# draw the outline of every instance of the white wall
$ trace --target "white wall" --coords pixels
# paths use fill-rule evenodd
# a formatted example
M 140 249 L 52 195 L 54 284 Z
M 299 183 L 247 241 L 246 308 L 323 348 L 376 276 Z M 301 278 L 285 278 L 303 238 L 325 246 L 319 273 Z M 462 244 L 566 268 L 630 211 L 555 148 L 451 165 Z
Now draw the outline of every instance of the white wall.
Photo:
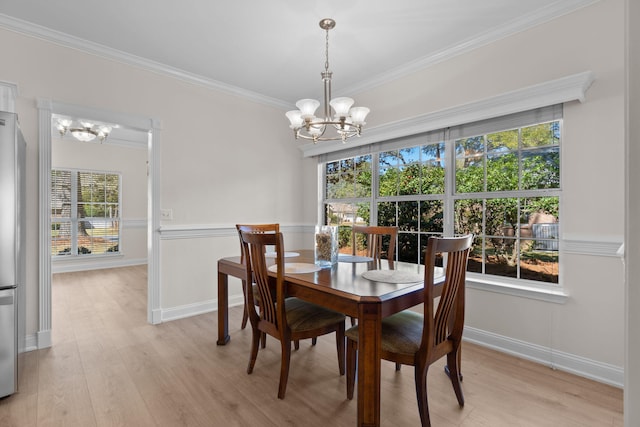
M 91 257 L 82 259 L 67 257 L 52 259 L 52 272 L 82 270 L 95 268 L 142 264 L 146 263 L 147 253 L 147 232 L 146 228 L 147 212 L 147 150 L 145 145 L 139 148 L 123 146 L 107 139 L 105 143 L 85 143 L 69 138 L 62 139 L 56 136 L 52 140 L 52 168 L 66 168 L 104 171 L 120 173 L 122 178 L 121 199 L 121 232 L 119 248 L 122 255 L 96 258 Z
M 280 222 L 284 227 L 287 246 L 296 248 L 310 243 L 308 231 L 317 218 L 317 169 L 314 159 L 302 159 L 280 110 L 215 90 L 163 76 L 0 29 L 5 48 L 0 79 L 18 84 L 20 95 L 16 106 L 28 141 L 29 209 L 37 213 L 37 112 L 34 101 L 39 97 L 153 118 L 161 120 L 161 207 L 173 209 L 174 220 L 163 222 L 161 232 L 161 306 L 165 320 L 215 308 L 216 258 L 239 254 L 238 241 L 232 230 L 236 222 Z M 568 103 L 564 109 L 562 238 L 586 242 L 622 242 L 624 231 L 624 54 L 624 0 L 603 0 L 591 6 L 377 88 L 355 95 L 359 103 L 372 107 L 369 124 L 374 126 L 470 102 L 588 70 L 596 72 L 596 79 L 584 103 Z M 467 316 L 469 328 L 499 337 L 521 349 L 527 347 L 549 353 L 547 359 L 581 362 L 583 367 L 621 376 L 624 351 L 624 291 L 623 268 L 619 258 L 562 253 L 561 279 L 570 296 L 566 304 L 556 304 L 470 289 Z M 32 212 L 28 235 L 30 259 L 28 282 L 28 329 L 32 334 L 37 328 L 37 215 Z M 251 128 L 260 130 L 260 136 L 249 136 L 243 117 L 252 117 Z M 239 283 L 231 298 L 240 303 Z

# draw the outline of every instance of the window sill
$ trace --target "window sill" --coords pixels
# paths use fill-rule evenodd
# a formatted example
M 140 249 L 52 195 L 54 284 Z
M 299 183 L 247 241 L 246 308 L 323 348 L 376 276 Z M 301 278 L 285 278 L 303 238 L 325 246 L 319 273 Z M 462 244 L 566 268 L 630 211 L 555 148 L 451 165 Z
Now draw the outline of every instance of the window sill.
M 124 254 L 120 252 L 116 253 L 106 254 L 97 254 L 69 255 L 51 256 L 52 262 L 56 262 L 71 261 L 71 260 L 76 261 L 86 260 L 88 261 L 92 260 L 105 259 L 120 258 L 124 257 Z
M 480 274 L 468 273 L 466 281 L 467 288 L 532 299 L 559 304 L 563 304 L 568 300 L 569 296 L 558 284 L 557 288 L 544 285 L 530 284 L 525 281 L 511 281 L 496 279 L 488 279 Z

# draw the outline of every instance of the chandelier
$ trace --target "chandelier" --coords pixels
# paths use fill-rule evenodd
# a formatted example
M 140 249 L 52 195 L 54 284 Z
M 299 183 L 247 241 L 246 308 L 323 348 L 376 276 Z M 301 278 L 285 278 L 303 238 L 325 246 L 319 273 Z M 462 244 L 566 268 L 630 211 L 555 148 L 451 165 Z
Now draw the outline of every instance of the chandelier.
M 80 141 L 85 142 L 90 142 L 97 138 L 102 143 L 107 137 L 113 128 L 110 126 L 102 124 L 98 125 L 85 121 L 80 121 L 75 126 L 73 121 L 69 119 L 58 119 L 56 126 L 61 136 L 63 136 L 68 132 L 74 137 Z
M 332 74 L 329 70 L 329 30 L 335 27 L 334 19 L 325 18 L 319 22 L 319 26 L 326 31 L 325 69 L 321 74 L 324 85 L 324 101 L 322 118 L 314 115 L 321 102 L 314 99 L 302 99 L 296 102 L 297 110 L 288 111 L 286 115 L 290 122 L 290 127 L 294 132 L 296 138 L 311 140 L 315 143 L 319 141 L 340 140 L 345 143 L 347 138 L 360 135 L 362 127 L 365 123 L 365 119 L 370 110 L 365 107 L 352 107 L 354 99 L 346 97 L 331 98 L 331 80 Z M 333 107 L 333 117 L 330 111 Z

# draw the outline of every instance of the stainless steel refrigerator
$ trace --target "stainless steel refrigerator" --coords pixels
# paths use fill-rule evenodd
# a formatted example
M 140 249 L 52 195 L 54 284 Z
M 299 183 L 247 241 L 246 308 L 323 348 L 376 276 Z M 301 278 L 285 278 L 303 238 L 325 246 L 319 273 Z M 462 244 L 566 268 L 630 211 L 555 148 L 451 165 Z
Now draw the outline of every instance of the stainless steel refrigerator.
M 26 211 L 25 197 L 26 187 L 25 171 L 26 167 L 26 145 L 19 127 L 16 113 L 0 112 L 0 398 L 17 392 L 19 370 L 21 366 L 19 355 L 25 351 L 25 321 L 26 295 L 25 291 L 26 267 L 25 259 L 26 229 L 25 219 Z

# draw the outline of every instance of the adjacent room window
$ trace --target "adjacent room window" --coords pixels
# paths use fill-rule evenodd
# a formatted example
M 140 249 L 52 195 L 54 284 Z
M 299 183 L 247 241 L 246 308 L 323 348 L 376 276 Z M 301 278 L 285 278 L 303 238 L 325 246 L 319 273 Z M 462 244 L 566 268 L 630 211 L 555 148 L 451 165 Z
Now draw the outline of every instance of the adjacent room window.
M 120 201 L 121 175 L 117 173 L 63 169 L 53 169 L 51 175 L 51 253 L 53 257 L 100 255 L 120 253 L 120 219 L 121 205 Z
M 519 279 L 557 285 L 559 278 L 559 261 L 558 246 L 560 215 L 560 156 L 562 113 L 561 105 L 547 108 L 435 131 L 398 140 L 381 142 L 367 147 L 369 153 L 362 147 L 351 150 L 359 155 L 333 160 L 341 153 L 332 153 L 322 158 L 325 175 L 324 209 L 326 222 L 341 226 L 341 245 L 346 253 L 350 248 L 350 226 L 355 223 L 398 226 L 399 232 L 396 252 L 398 260 L 422 264 L 428 236 L 474 234 L 475 239 L 468 270 L 483 277 L 498 276 L 508 280 Z

